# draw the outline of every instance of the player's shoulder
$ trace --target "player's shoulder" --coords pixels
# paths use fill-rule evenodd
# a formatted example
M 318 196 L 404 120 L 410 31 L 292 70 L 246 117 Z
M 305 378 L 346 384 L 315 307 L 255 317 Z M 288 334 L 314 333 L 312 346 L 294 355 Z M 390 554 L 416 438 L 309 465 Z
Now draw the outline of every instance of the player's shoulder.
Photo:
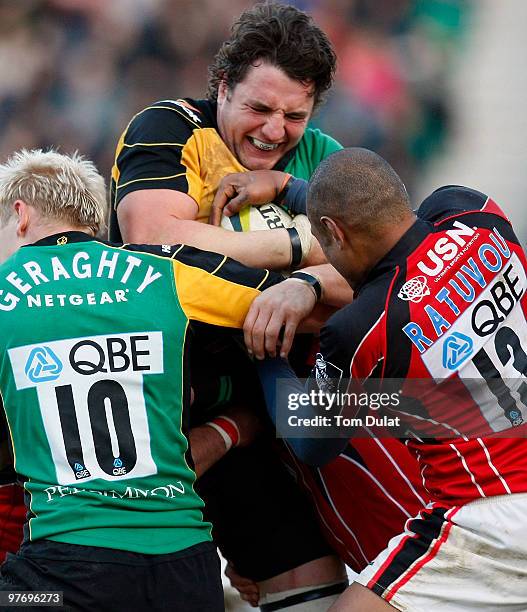
M 168 99 L 156 101 L 141 111 L 137 116 L 144 115 L 153 121 L 163 118 L 165 120 L 171 118 L 172 121 L 182 121 L 190 124 L 196 127 L 206 127 L 215 124 L 215 116 L 213 103 L 207 100 L 196 100 L 189 98 L 180 98 L 178 99 Z
M 190 134 L 195 130 L 210 127 L 216 128 L 214 104 L 207 100 L 195 100 L 188 98 L 183 99 L 171 99 L 156 101 L 143 109 L 133 117 L 125 133 L 125 143 L 143 141 L 149 144 L 154 144 L 174 137 L 178 138 Z
M 154 103 L 148 108 L 155 111 L 165 111 L 165 113 L 172 113 L 181 118 L 185 121 L 193 124 L 197 127 L 205 127 L 216 126 L 216 119 L 215 104 L 209 100 L 203 99 L 180 98 L 178 99 L 171 99 L 161 100 Z
M 316 147 L 324 150 L 327 154 L 342 149 L 342 145 L 332 137 L 317 128 L 308 127 L 305 131 L 301 141 L 304 145 L 311 148 Z
M 484 193 L 468 187 L 457 185 L 448 185 L 436 189 L 433 193 L 423 200 L 417 211 L 418 218 L 437 224 L 451 217 L 468 213 L 480 213 L 496 215 L 507 220 L 506 215 L 495 201 L 490 197 Z
M 305 131 L 302 138 L 294 150 L 290 153 L 290 157 L 282 162 L 283 168 L 279 165 L 274 169 L 283 169 L 292 174 L 296 177 L 308 180 L 320 162 L 332 153 L 342 148 L 342 145 L 330 136 L 322 132 L 318 129 L 308 127 Z

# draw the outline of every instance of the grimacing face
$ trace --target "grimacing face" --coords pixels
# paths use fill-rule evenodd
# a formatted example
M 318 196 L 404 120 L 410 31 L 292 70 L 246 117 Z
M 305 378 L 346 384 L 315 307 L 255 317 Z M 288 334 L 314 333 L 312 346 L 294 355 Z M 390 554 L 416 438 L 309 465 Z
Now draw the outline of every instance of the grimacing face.
M 305 83 L 289 78 L 279 67 L 263 62 L 251 67 L 242 81 L 229 90 L 226 84 L 222 82 L 218 90 L 218 105 L 217 116 L 219 132 L 223 140 L 241 164 L 250 170 L 272 169 L 282 156 L 299 142 L 303 135 L 313 110 L 314 99 L 312 83 Z

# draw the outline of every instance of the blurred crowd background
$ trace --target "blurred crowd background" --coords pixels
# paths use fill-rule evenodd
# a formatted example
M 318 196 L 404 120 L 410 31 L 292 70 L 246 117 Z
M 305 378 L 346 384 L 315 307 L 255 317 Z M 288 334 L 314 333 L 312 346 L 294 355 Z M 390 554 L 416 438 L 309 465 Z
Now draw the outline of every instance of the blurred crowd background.
M 116 141 L 133 114 L 157 99 L 205 96 L 207 66 L 228 32 L 234 18 L 254 2 L 241 0 L 0 0 L 0 156 L 2 160 L 15 149 L 55 146 L 68 153 L 76 149 L 93 159 L 105 176 L 109 177 Z M 313 123 L 346 145 L 370 147 L 388 159 L 405 180 L 411 194 L 420 192 L 422 179 L 433 160 L 447 153 L 449 140 L 455 127 L 456 101 L 448 82 L 466 47 L 475 14 L 485 2 L 467 0 L 289 0 L 311 14 L 333 41 L 340 62 L 336 84 L 324 108 L 313 118 Z

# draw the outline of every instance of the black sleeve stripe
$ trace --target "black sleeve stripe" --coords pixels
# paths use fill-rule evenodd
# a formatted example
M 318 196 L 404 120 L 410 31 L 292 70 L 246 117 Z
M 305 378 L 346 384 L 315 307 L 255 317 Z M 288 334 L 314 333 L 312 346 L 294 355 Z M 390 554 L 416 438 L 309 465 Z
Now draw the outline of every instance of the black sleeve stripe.
M 136 244 L 125 244 L 118 248 L 121 248 L 133 252 L 143 253 L 163 258 L 164 259 L 173 259 L 178 250 L 184 245 L 168 245 Z
M 174 252 L 171 256 L 172 259 L 174 259 L 179 252 L 183 249 L 185 245 L 183 244 L 179 245 L 176 245 L 175 251 Z
M 195 248 L 187 245 L 184 245 L 173 258 L 187 265 L 200 268 L 209 273 L 212 273 L 222 262 L 224 255 Z
M 263 290 L 284 280 L 284 277 L 280 274 L 263 269 L 250 268 L 221 254 L 205 251 L 188 246 L 185 246 L 176 253 L 173 258 L 182 263 L 190 266 L 199 268 L 222 279 L 259 290 Z
M 264 269 L 250 268 L 224 255 L 199 249 L 183 244 L 178 244 L 170 246 L 164 245 L 136 244 L 125 244 L 116 248 L 125 249 L 129 251 L 144 253 L 155 256 L 176 260 L 191 267 L 198 268 L 212 275 L 234 283 L 262 291 L 284 280 L 283 275 Z
M 264 290 L 261 288 L 265 285 L 268 278 L 270 274 L 270 272 L 269 270 L 265 270 L 266 274 L 264 278 L 260 284 L 256 288 L 259 290 Z M 275 284 L 274 282 L 273 284 Z
M 266 269 L 261 269 L 251 268 L 227 257 L 225 261 L 214 273 L 214 275 L 225 280 L 230 281 L 263 291 L 267 288 L 276 284 L 284 280 L 283 276 L 277 273 L 273 273 Z
M 218 265 L 215 270 L 214 270 L 210 273 L 214 275 L 219 271 L 226 261 L 227 260 L 227 256 L 224 256 L 223 259 Z

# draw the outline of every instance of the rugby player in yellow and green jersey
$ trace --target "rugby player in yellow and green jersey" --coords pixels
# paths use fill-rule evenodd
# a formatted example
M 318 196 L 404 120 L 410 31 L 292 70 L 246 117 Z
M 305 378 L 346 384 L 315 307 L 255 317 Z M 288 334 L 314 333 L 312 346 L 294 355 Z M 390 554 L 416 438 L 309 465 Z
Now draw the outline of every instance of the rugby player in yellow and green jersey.
M 190 321 L 241 329 L 249 305 L 261 290 L 283 279 L 279 274 L 247 268 L 223 256 L 181 245 L 170 247 L 139 245 L 116 247 L 79 232 L 63 232 L 20 249 L 0 269 L 0 319 L 3 331 L 0 343 L 2 353 L 1 388 L 15 452 L 17 473 L 24 479 L 31 510 L 28 539 L 48 538 L 58 541 L 156 554 L 173 552 L 211 538 L 209 525 L 202 522 L 202 503 L 192 488 L 196 474 L 184 458 L 188 445 L 185 433 L 190 390 L 187 354 Z
M 216 192 L 224 175 L 260 169 L 279 169 L 308 180 L 320 161 L 341 146 L 336 141 L 307 125 L 331 85 L 337 61 L 330 41 L 309 15 L 290 5 L 260 2 L 240 15 L 210 66 L 206 99 L 175 99 L 158 101 L 133 117 L 118 142 L 112 171 L 110 239 L 136 243 L 183 243 L 222 253 L 250 266 L 279 270 L 316 265 L 318 269 L 310 280 L 322 288 L 323 302 L 338 306 L 342 304 L 341 290 L 350 291 L 345 282 L 326 262 L 308 227 L 300 227 L 303 215 L 293 219 L 293 227 L 253 232 L 231 232 L 207 223 Z M 323 598 L 346 577 L 342 565 L 322 538 L 311 504 L 305 500 L 285 467 L 276 458 L 274 431 L 263 423 L 264 431 L 255 443 L 227 455 L 199 480 L 198 487 L 206 503 L 205 515 L 212 519 L 214 537 L 224 555 L 241 574 L 259 582 L 260 604 L 266 605 L 267 594 L 273 597 L 272 605 L 290 605 L 289 595 L 305 589 L 307 599 Z M 218 353 L 212 372 L 242 382 L 248 389 L 240 394 L 240 404 L 252 412 L 261 399 L 257 384 L 250 385 L 255 370 L 236 345 Z M 203 370 L 203 355 L 196 349 L 194 374 Z M 299 321 L 283 326 L 291 337 Z M 279 329 L 284 322 L 282 310 L 274 317 Z M 204 352 L 210 365 L 212 351 L 206 347 Z M 192 419 L 200 417 L 197 404 L 192 412 Z M 239 361 L 247 366 L 240 375 Z

